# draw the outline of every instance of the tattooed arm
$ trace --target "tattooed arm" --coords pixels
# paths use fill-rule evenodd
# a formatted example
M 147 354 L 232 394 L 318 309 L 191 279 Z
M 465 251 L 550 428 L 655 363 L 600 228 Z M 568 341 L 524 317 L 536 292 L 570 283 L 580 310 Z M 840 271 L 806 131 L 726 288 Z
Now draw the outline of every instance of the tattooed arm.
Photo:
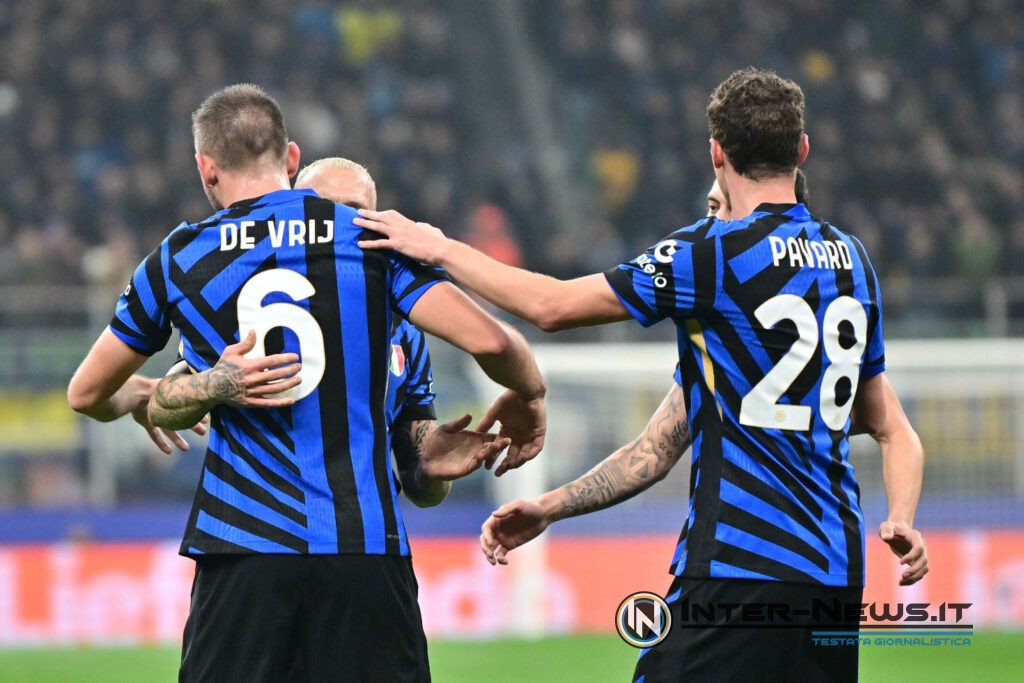
M 222 404 L 246 407 L 284 407 L 294 404 L 295 399 L 288 395 L 278 395 L 300 384 L 298 373 L 301 368 L 296 354 L 278 354 L 261 358 L 244 358 L 255 345 L 255 332 L 250 332 L 244 340 L 226 348 L 215 366 L 209 370 L 194 374 L 176 374 L 167 376 L 160 380 L 148 403 L 148 416 L 152 425 L 168 429 L 184 429 L 196 424 L 213 408 Z
M 535 538 L 553 522 L 610 507 L 633 497 L 664 478 L 690 445 L 691 439 L 687 424 L 683 390 L 674 384 L 640 436 L 619 449 L 581 477 L 532 501 L 516 501 L 497 509 L 482 527 L 481 544 L 485 555 L 491 563 L 507 564 L 507 552 Z
M 451 482 L 446 480 L 431 478 L 425 475 L 419 465 L 424 454 L 427 440 L 437 428 L 437 422 L 433 420 L 413 420 L 394 424 L 392 446 L 399 469 L 399 475 L 405 496 L 418 507 L 432 507 L 441 503 L 451 491 Z
M 393 448 L 399 468 L 400 476 L 406 496 L 419 507 L 430 507 L 441 503 L 451 490 L 451 480 L 463 477 L 477 470 L 485 462 L 491 464 L 511 442 L 509 438 L 487 433 L 465 430 L 472 418 L 467 414 L 457 420 L 439 425 L 434 420 L 416 420 L 397 423 L 393 429 Z

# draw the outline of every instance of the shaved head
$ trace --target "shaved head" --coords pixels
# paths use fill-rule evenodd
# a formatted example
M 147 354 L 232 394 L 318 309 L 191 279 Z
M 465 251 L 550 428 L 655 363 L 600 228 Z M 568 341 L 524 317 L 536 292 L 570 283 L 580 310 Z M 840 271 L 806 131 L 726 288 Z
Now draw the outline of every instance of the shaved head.
M 325 198 L 355 208 L 375 209 L 377 201 L 376 187 L 373 178 L 365 167 L 351 160 L 339 157 L 328 157 L 314 162 L 305 168 L 297 175 L 295 189 L 312 189 Z

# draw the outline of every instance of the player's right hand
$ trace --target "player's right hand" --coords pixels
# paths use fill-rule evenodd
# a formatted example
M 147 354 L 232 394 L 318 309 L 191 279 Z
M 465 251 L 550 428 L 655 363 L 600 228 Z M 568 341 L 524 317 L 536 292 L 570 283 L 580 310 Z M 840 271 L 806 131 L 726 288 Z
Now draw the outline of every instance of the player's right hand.
M 546 433 L 546 406 L 543 398 L 528 400 L 511 390 L 506 390 L 496 399 L 480 422 L 476 427 L 476 431 L 489 432 L 496 421 L 502 424 L 498 435 L 512 439 L 506 457 L 495 470 L 495 476 L 500 476 L 510 469 L 518 468 L 536 456 L 543 449 Z M 494 465 L 493 459 L 484 463 L 488 470 Z
M 908 565 L 903 571 L 899 582 L 901 586 L 912 585 L 924 577 L 929 572 L 927 552 L 925 542 L 921 533 L 904 522 L 887 520 L 881 523 L 879 530 L 880 537 L 900 560 L 900 565 Z
M 256 342 L 255 331 L 250 330 L 240 342 L 226 347 L 216 365 L 209 370 L 209 398 L 219 403 L 242 407 L 279 408 L 293 405 L 295 401 L 289 390 L 301 384 L 299 356 L 294 353 L 285 353 L 247 359 L 246 354 L 252 351 Z
M 483 553 L 491 565 L 499 564 L 508 565 L 507 553 L 537 537 L 550 525 L 551 521 L 544 512 L 540 504 L 534 501 L 518 500 L 500 507 L 483 523 L 480 541 Z

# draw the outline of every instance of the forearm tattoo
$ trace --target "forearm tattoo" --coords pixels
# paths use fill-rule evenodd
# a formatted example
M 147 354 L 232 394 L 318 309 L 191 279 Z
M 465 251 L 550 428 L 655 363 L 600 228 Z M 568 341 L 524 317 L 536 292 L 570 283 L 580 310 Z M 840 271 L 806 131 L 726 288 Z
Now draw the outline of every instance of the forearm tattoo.
M 405 469 L 413 465 L 424 455 L 427 441 L 436 426 L 436 422 L 428 420 L 413 420 L 406 422 L 399 422 L 394 426 L 393 437 L 393 450 L 400 467 Z
M 407 422 L 400 422 L 394 426 L 392 446 L 402 477 L 405 495 L 411 502 L 421 507 L 431 507 L 443 501 L 451 490 L 451 481 L 430 480 L 425 484 L 416 475 L 419 461 L 426 454 L 426 443 L 437 426 L 436 421 L 426 420 L 415 420 Z
M 690 445 L 690 437 L 682 391 L 675 386 L 659 407 L 640 437 L 620 449 L 583 476 L 564 487 L 563 516 L 574 516 L 606 508 L 635 496 L 664 477 Z
M 246 391 L 243 370 L 236 363 L 221 360 L 207 372 L 192 374 L 182 374 L 167 376 L 158 383 L 150 407 L 150 416 L 154 423 L 164 427 L 180 429 L 192 426 L 215 405 L 237 403 L 245 399 Z

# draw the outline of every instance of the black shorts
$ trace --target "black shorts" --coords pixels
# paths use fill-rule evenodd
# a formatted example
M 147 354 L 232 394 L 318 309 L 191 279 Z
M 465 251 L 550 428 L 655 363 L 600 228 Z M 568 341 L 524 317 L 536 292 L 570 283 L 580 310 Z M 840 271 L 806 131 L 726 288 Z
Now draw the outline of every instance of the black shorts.
M 425 682 L 430 680 L 427 649 L 417 597 L 418 588 L 409 557 L 374 555 L 213 555 L 197 558 L 190 611 L 185 628 L 179 681 L 206 683 L 335 681 Z
M 700 579 L 677 577 L 668 592 L 672 623 L 668 636 L 660 643 L 642 652 L 635 670 L 634 681 L 649 683 L 760 681 L 765 682 L 857 682 L 859 649 L 856 644 L 832 644 L 825 646 L 812 640 L 814 631 L 856 631 L 860 623 L 836 611 L 837 617 L 833 619 L 827 610 L 814 610 L 815 615 L 798 613 L 812 610 L 812 605 L 860 605 L 863 588 L 796 584 L 771 581 L 728 579 Z M 745 618 L 739 606 L 726 611 L 723 606 L 753 605 Z M 773 628 L 762 624 L 787 623 L 787 628 Z M 717 606 L 714 616 L 708 616 L 708 605 Z M 694 605 L 704 610 L 695 614 Z M 715 622 L 719 627 L 703 625 Z

